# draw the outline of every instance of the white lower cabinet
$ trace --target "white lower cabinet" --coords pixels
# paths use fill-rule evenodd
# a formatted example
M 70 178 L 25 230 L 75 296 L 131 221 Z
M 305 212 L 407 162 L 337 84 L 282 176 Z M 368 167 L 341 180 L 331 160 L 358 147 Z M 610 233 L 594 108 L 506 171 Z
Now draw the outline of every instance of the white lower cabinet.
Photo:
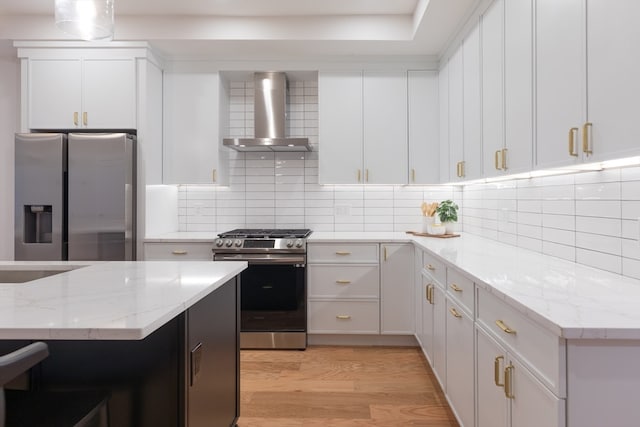
M 474 324 L 473 320 L 458 304 L 447 298 L 446 305 L 446 393 L 454 411 L 461 425 L 465 427 L 473 427 L 474 423 L 474 341 L 473 336 Z
M 507 350 L 477 324 L 476 329 L 477 353 L 477 387 L 476 391 L 477 401 L 477 422 L 476 427 L 565 427 L 565 400 L 556 396 L 543 384 L 532 373 L 512 352 Z
M 160 261 L 201 260 L 213 261 L 212 246 L 211 242 L 201 242 L 203 243 L 189 242 L 182 243 L 174 242 L 148 242 L 144 244 L 144 257 L 145 261 Z
M 412 335 L 415 329 L 414 324 L 414 316 L 412 299 L 413 291 L 413 244 L 388 244 L 381 244 L 380 272 L 381 276 L 381 334 Z
M 422 344 L 423 352 L 429 361 L 434 372 L 439 382 L 444 390 L 446 387 L 446 337 L 445 333 L 446 329 L 446 303 L 444 291 L 439 283 L 429 274 L 423 270 L 422 276 L 425 296 L 423 301 L 422 310 L 423 326 L 422 324 L 423 335 Z

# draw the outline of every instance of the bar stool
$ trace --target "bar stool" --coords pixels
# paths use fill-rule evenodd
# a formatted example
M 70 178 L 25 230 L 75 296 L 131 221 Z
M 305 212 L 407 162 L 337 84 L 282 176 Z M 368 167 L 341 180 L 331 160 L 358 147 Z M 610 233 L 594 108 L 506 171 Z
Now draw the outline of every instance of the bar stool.
M 35 391 L 5 390 L 4 387 L 8 382 L 30 369 L 49 355 L 47 343 L 35 342 L 6 355 L 0 357 L 0 427 L 108 427 L 108 395 L 102 392 L 94 391 Z

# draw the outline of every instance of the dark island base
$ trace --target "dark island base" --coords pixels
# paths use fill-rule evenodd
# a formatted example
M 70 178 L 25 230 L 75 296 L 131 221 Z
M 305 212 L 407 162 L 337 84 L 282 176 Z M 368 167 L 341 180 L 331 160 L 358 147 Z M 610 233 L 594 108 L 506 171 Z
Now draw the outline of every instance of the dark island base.
M 109 410 L 110 426 L 115 427 L 166 427 L 235 426 L 239 413 L 239 291 L 238 279 L 234 278 L 143 340 L 138 341 L 56 340 L 47 341 L 51 355 L 32 371 L 31 382 L 41 390 L 74 390 L 99 389 L 110 393 Z M 5 354 L 32 341 L 0 341 L 0 354 Z

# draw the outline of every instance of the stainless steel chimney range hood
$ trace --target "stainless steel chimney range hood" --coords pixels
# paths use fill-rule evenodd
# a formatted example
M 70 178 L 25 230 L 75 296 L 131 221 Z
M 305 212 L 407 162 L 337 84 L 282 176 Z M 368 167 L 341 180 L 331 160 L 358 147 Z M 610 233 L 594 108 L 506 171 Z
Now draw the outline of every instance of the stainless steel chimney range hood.
M 311 151 L 308 138 L 297 137 L 293 138 L 286 138 L 286 118 L 287 78 L 284 72 L 256 72 L 254 76 L 255 93 L 254 98 L 254 138 L 223 138 L 223 145 L 238 151 Z

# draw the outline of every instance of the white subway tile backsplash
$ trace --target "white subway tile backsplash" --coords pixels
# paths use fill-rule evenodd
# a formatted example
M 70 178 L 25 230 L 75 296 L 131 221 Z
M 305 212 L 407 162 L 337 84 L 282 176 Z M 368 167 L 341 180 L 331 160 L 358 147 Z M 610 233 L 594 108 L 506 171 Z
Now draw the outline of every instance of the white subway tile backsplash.
M 623 258 L 622 263 L 623 275 L 626 276 L 638 279 L 640 279 L 640 261 L 633 259 Z
M 593 234 L 590 233 L 576 232 L 576 247 L 578 248 L 591 250 L 618 256 L 621 256 L 622 248 L 622 243 L 620 238 L 616 237 Z
M 621 218 L 621 204 L 620 200 L 576 200 L 576 215 L 583 216 L 603 217 L 614 218 Z
M 566 245 L 560 244 L 545 240 L 543 243 L 542 253 L 564 259 L 572 262 L 576 262 L 576 251 L 575 246 L 571 245 Z
M 612 218 L 586 217 L 576 216 L 576 231 L 581 232 L 619 237 L 621 236 L 621 226 L 622 224 L 620 218 Z
M 609 182 L 607 183 L 597 183 L 576 185 L 576 200 L 620 200 L 621 192 L 620 182 Z
M 609 254 L 580 248 L 576 248 L 576 262 L 585 265 L 619 274 L 622 274 L 622 257 Z
M 571 215 L 575 215 L 575 200 L 544 200 L 542 206 L 542 210 L 543 214 L 550 214 Z

